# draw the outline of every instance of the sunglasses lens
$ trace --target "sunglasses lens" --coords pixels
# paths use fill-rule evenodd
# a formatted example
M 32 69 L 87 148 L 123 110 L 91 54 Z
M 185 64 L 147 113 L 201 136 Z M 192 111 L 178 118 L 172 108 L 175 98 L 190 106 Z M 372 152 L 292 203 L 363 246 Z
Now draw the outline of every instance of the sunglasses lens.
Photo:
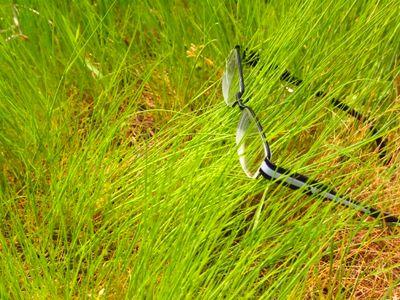
M 239 91 L 239 73 L 237 52 L 234 48 L 231 52 L 227 60 L 225 70 L 222 79 L 222 90 L 225 102 L 228 106 L 232 106 L 236 101 L 236 95 Z
M 264 137 L 260 128 L 259 127 L 253 112 L 248 108 L 244 108 L 242 111 L 236 135 L 236 143 L 238 147 L 238 153 L 240 162 L 243 169 L 247 176 L 252 178 L 256 178 L 259 174 L 259 170 L 261 166 L 263 161 L 268 154 L 266 146 Z

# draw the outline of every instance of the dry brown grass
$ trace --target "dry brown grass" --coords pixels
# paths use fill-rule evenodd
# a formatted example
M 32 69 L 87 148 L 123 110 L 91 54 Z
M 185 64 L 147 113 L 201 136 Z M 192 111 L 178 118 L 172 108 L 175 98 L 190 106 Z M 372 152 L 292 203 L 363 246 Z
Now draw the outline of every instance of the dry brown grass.
M 340 293 L 345 293 L 346 297 L 350 297 L 356 299 L 379 299 L 385 297 L 395 299 L 400 296 L 400 237 L 394 230 L 386 228 L 377 228 L 371 231 L 363 230 L 354 235 L 349 232 L 340 232 L 334 237 L 336 248 L 331 255 L 326 255 L 321 259 L 317 268 L 317 272 L 310 272 L 309 283 L 310 287 L 308 297 L 315 298 L 315 291 L 320 291 L 323 297 L 330 298 Z
M 307 296 L 311 299 L 318 298 L 334 298 L 340 295 L 353 299 L 400 299 L 400 232 L 398 228 L 383 227 L 366 230 L 361 230 L 354 234 L 354 230 L 339 231 L 334 238 L 334 249 L 326 250 L 332 254 L 323 256 L 316 269 L 310 271 L 308 281 L 309 287 Z M 398 137 L 399 132 L 392 132 L 388 138 L 391 158 L 388 165 L 379 164 L 379 159 L 369 173 L 368 186 L 358 195 L 362 200 L 370 198 L 372 193 L 377 193 L 380 199 L 385 199 L 384 203 L 378 203 L 379 208 L 400 215 L 400 206 L 396 202 L 400 197 L 400 171 L 396 171 L 388 175 L 387 170 L 392 167 L 398 165 L 400 144 Z M 397 94 L 393 100 L 394 105 L 398 100 L 400 92 L 400 78 L 396 77 L 394 84 Z M 366 128 L 361 128 L 356 135 L 358 139 L 365 135 Z M 357 168 L 356 163 L 348 163 L 346 167 L 350 173 L 353 168 Z M 331 142 L 342 143 L 346 140 L 345 136 L 337 136 L 338 140 Z

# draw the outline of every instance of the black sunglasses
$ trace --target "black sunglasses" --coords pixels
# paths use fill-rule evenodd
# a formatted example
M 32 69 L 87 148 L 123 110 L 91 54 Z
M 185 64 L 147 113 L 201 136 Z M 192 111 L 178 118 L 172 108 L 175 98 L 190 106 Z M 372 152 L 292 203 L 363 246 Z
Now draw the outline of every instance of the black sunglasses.
M 248 177 L 255 178 L 262 176 L 267 179 L 276 181 L 294 190 L 301 189 L 305 194 L 312 195 L 316 195 L 326 200 L 330 200 L 342 205 L 355 209 L 375 218 L 381 218 L 388 223 L 400 225 L 399 219 L 393 215 L 362 204 L 345 196 L 338 195 L 336 191 L 329 187 L 316 181 L 311 180 L 305 175 L 294 173 L 287 169 L 277 166 L 271 162 L 271 150 L 264 134 L 263 129 L 253 110 L 244 103 L 243 96 L 245 89 L 242 67 L 242 58 L 240 54 L 240 46 L 236 46 L 231 52 L 226 62 L 226 66 L 222 81 L 222 91 L 226 104 L 231 107 L 237 106 L 241 110 L 241 114 L 236 135 L 236 142 L 238 146 L 238 153 L 241 166 Z M 360 120 L 366 120 L 368 119 L 338 100 L 334 99 L 332 102 L 336 107 L 346 112 Z M 280 79 L 300 86 L 302 80 L 295 78 L 286 70 L 280 78 Z M 381 156 L 385 143 L 382 139 L 376 139 Z M 254 66 L 258 60 L 257 56 L 253 55 L 252 60 L 248 60 L 250 65 Z M 372 126 L 371 132 L 376 134 L 377 130 Z M 317 92 L 320 97 L 325 95 L 325 93 Z

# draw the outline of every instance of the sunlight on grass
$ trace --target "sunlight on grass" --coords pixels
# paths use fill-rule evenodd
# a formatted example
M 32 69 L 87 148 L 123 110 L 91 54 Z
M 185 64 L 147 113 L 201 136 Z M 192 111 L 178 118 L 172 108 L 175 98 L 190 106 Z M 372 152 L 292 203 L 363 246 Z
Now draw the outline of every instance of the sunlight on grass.
M 367 205 L 400 215 L 399 133 L 400 89 L 400 7 L 397 1 L 229 1 L 221 2 L 181 0 L 173 2 L 157 1 L 28 1 L 0 4 L 0 162 L 2 170 L 0 178 L 0 298 L 222 298 L 321 298 L 394 299 L 400 297 L 400 231 L 356 212 L 262 179 L 249 180 L 244 173 L 238 161 L 235 134 L 239 119 L 239 110 L 226 108 L 221 89 L 221 79 L 228 53 L 238 43 L 258 64 L 248 64 L 243 71 L 246 84 L 245 94 L 263 125 L 276 164 L 308 175 Z M 372 136 L 368 124 L 358 121 L 331 105 L 335 97 L 368 117 L 379 130 Z M 286 84 L 279 78 L 287 70 L 304 81 L 298 86 Z M 380 159 L 376 137 L 387 139 L 386 160 Z M 326 96 L 316 96 L 317 91 L 326 91 Z

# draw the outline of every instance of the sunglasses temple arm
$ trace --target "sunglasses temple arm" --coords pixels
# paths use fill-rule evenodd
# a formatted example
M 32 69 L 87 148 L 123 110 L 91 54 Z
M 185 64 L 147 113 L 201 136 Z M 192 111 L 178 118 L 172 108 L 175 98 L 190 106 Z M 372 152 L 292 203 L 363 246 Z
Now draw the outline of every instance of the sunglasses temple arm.
M 373 124 L 368 118 L 349 106 L 339 100 L 335 98 L 329 100 L 333 106 L 338 109 L 346 113 L 360 121 L 365 123 L 370 124 L 369 129 L 373 136 L 378 136 L 378 131 Z M 286 69 L 280 77 L 281 80 L 292 84 L 296 86 L 300 86 L 303 80 L 298 78 L 294 76 Z M 385 150 L 387 143 L 386 139 L 382 139 L 381 137 L 376 137 L 375 139 L 377 146 L 380 158 L 383 159 L 386 157 L 386 152 Z M 326 96 L 326 93 L 322 91 L 318 91 L 314 96 L 321 97 Z M 274 67 L 277 68 L 277 66 Z
M 267 179 L 276 181 L 294 190 L 301 189 L 306 195 L 314 195 L 322 197 L 325 200 L 329 200 L 347 207 L 352 208 L 374 218 L 382 218 L 386 223 L 400 225 L 400 221 L 397 217 L 385 212 L 381 212 L 375 208 L 363 205 L 356 201 L 343 196 L 339 196 L 334 190 L 323 184 L 309 179 L 308 177 L 300 174 L 290 172 L 289 170 L 279 167 L 274 164 L 267 159 L 266 158 L 260 169 L 261 175 Z
M 330 101 L 333 106 L 347 113 L 355 118 L 361 122 L 363 122 L 369 124 L 369 129 L 371 133 L 373 136 L 377 136 L 375 139 L 377 146 L 380 158 L 383 159 L 386 157 L 386 150 L 385 150 L 387 143 L 386 139 L 384 139 L 378 136 L 378 131 L 371 121 L 366 117 L 352 108 L 340 101 L 333 97 Z M 321 92 L 317 92 L 317 96 L 322 97 L 326 95 Z M 389 160 L 385 161 L 389 163 Z

